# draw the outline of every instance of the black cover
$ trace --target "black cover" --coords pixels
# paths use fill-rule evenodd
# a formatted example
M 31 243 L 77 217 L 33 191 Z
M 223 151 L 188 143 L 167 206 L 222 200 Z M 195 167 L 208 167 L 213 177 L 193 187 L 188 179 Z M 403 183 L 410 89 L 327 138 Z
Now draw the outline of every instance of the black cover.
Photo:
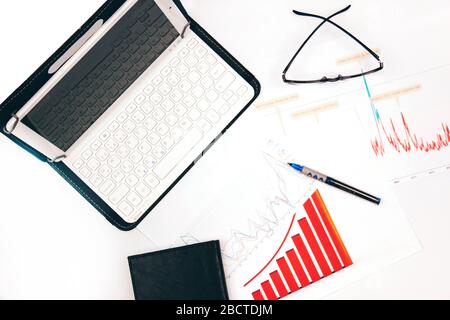
M 213 241 L 176 248 L 130 257 L 128 258 L 135 296 L 135 300 L 228 300 L 228 296 L 223 268 L 219 241 Z
M 101 18 L 105 22 L 124 4 L 125 0 L 109 0 L 59 49 L 9 97 L 0 105 L 0 132 L 4 134 L 11 140 L 42 161 L 46 162 L 69 183 L 111 223 L 121 230 L 128 231 L 134 229 L 159 202 L 193 166 L 196 162 L 193 162 L 143 216 L 135 223 L 131 224 L 126 222 L 62 162 L 54 163 L 50 162 L 48 158 L 13 135 L 6 134 L 3 129 L 14 114 L 24 106 L 28 100 L 32 98 L 34 94 L 53 77 L 48 72 L 51 65 L 56 61 Z M 190 28 L 254 88 L 255 92 L 255 96 L 250 102 L 222 132 L 211 144 L 215 142 L 248 108 L 258 96 L 260 92 L 260 85 L 257 79 L 246 69 L 196 22 L 189 16 L 178 0 L 174 0 L 174 2 L 185 16 L 187 20 L 191 23 Z

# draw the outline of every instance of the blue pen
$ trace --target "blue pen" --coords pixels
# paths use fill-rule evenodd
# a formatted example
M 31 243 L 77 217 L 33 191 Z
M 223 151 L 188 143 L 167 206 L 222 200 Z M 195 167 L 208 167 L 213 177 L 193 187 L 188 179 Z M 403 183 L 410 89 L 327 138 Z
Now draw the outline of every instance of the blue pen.
M 381 203 L 381 199 L 358 189 L 348 185 L 335 179 L 320 173 L 316 171 L 301 165 L 293 163 L 288 163 L 290 167 L 303 174 L 307 176 L 342 190 L 378 205 Z

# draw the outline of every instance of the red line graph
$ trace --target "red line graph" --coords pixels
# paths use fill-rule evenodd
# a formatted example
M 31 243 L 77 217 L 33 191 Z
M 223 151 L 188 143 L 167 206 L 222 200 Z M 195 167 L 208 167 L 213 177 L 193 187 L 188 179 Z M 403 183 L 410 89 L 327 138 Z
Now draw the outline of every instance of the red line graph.
M 383 141 L 383 136 L 389 144 L 391 146 L 398 152 L 410 152 L 414 150 L 423 152 L 438 151 L 449 146 L 450 144 L 450 129 L 448 125 L 444 123 L 441 124 L 442 128 L 441 127 L 442 132 L 436 133 L 433 140 L 426 141 L 423 137 L 419 137 L 417 134 L 412 132 L 404 114 L 401 112 L 402 126 L 404 133 L 404 138 L 400 137 L 399 133 L 391 117 L 390 124 L 391 133 L 387 130 L 381 119 L 376 122 L 378 133 L 378 137 L 374 138 L 371 142 L 373 150 L 377 156 L 381 156 L 385 155 L 386 151 Z
M 383 140 L 385 139 L 392 148 L 399 153 L 415 151 L 424 152 L 438 151 L 450 146 L 450 129 L 448 124 L 444 122 L 441 123 L 441 128 L 439 128 L 432 139 L 427 140 L 420 136 L 411 129 L 404 114 L 400 111 L 401 121 L 400 130 L 398 130 L 392 118 L 389 119 L 389 131 L 383 122 L 379 111 L 373 102 L 372 97 L 366 78 L 364 77 L 364 82 L 369 99 L 371 99 L 371 107 L 373 115 L 374 116 L 377 130 L 377 136 L 371 140 L 371 145 L 376 156 L 384 156 L 386 153 L 386 149 Z M 398 132 L 403 131 L 402 134 Z

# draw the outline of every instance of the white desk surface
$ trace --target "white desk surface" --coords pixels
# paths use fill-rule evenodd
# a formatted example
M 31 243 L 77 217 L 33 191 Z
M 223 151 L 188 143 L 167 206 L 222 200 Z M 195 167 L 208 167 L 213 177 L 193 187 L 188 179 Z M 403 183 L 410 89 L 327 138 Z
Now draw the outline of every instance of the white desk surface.
M 0 200 L 0 299 L 132 299 L 133 295 L 126 256 L 151 251 L 153 245 L 138 231 L 123 233 L 114 228 L 45 164 L 38 161 L 2 136 L 0 140 L 1 169 Z M 450 274 L 450 256 L 447 245 L 450 241 L 450 196 L 450 173 L 444 173 L 396 187 L 399 198 L 424 248 L 421 252 L 333 294 L 330 298 L 450 298 Z M 47 58 L 102 4 L 103 0 L 57 1 L 9 0 L 0 4 L 0 39 L 2 46 L 0 53 L 0 101 L 4 99 Z M 279 55 L 285 41 L 280 33 L 283 21 L 274 21 L 270 7 L 288 11 L 299 5 L 298 1 L 287 0 L 266 2 L 254 0 L 184 0 L 187 10 L 246 66 L 254 73 L 263 60 Z M 434 1 L 432 6 L 419 0 L 403 1 L 377 1 L 378 10 L 370 13 L 365 6 L 368 1 L 358 1 L 350 13 L 359 24 L 358 31 L 369 32 L 377 29 L 383 19 L 415 21 L 419 24 L 439 11 L 441 7 L 449 10 L 448 1 Z M 328 15 L 348 2 L 334 1 L 330 8 L 325 10 L 328 1 L 305 1 L 302 9 Z M 277 26 L 271 34 L 270 27 Z M 263 48 L 256 53 L 254 48 Z

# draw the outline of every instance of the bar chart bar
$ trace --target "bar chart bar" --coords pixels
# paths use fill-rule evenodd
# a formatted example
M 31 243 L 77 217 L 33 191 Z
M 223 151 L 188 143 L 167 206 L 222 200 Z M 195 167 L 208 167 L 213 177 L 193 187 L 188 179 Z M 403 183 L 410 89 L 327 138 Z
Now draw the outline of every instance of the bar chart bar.
M 265 299 L 260 290 L 258 290 L 254 292 L 253 291 L 252 295 L 255 301 L 256 300 L 265 300 Z
M 302 287 L 307 287 L 310 283 L 310 281 L 307 276 L 304 270 L 296 253 L 293 249 L 292 249 L 286 253 L 291 264 L 299 280 Z M 317 274 L 318 278 L 320 279 L 319 275 Z
M 324 277 L 329 276 L 332 272 L 327 262 L 317 241 L 312 231 L 306 218 L 303 218 L 298 221 L 301 229 L 312 251 L 315 258 L 318 263 L 320 268 L 322 271 Z
M 303 240 L 300 235 L 295 235 L 292 239 L 299 253 L 301 258 L 304 263 L 308 273 L 310 275 L 312 282 L 318 281 L 321 278 L 315 266 L 303 241 Z
M 318 190 L 311 196 L 315 204 L 331 238 L 343 262 L 345 267 L 352 265 L 353 263 L 351 258 L 337 230 L 337 229 L 332 220 L 328 210 Z
M 279 259 L 278 258 L 277 263 L 283 276 L 286 281 L 290 291 L 294 292 L 300 289 L 297 283 L 285 258 L 283 257 Z
M 280 297 L 281 298 L 286 297 L 284 296 L 288 295 L 288 291 L 287 291 L 283 282 L 278 272 L 279 271 L 275 271 L 271 273 L 270 272 L 270 276 Z
M 278 298 L 273 289 L 271 283 L 267 280 L 268 281 L 264 281 L 261 285 L 264 292 L 268 300 L 278 300 Z
M 338 271 L 342 269 L 342 265 L 324 228 L 317 213 L 311 200 L 309 199 L 305 202 L 304 207 L 315 231 L 330 261 L 334 271 Z

